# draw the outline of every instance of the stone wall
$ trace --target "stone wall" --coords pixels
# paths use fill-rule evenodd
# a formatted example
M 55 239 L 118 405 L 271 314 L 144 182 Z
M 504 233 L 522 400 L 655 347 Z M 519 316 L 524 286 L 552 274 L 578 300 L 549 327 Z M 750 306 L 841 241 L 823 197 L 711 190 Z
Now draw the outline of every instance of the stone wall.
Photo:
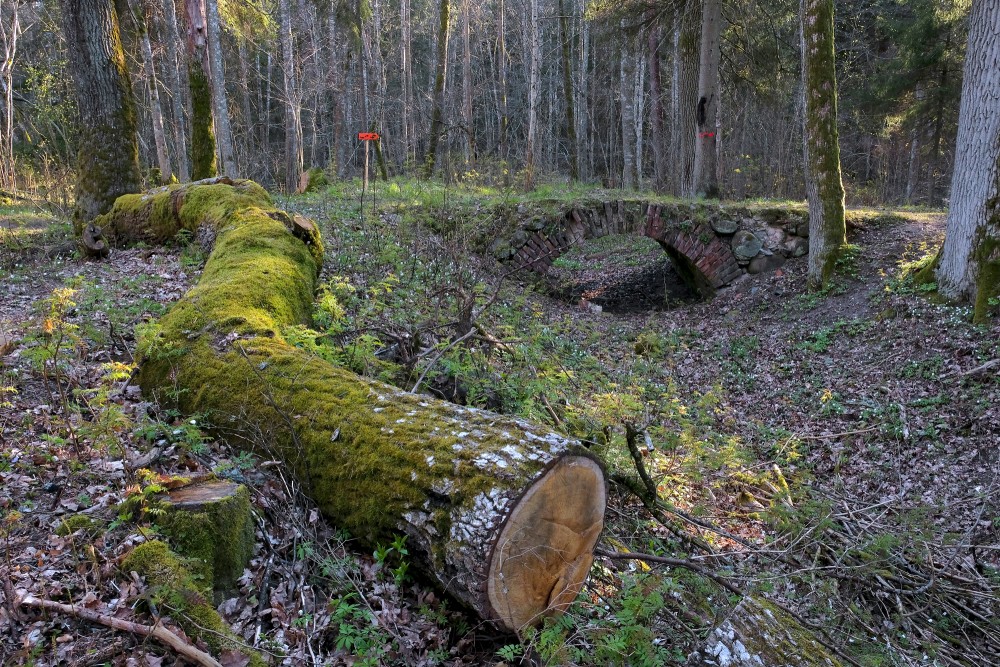
M 806 210 L 793 207 L 764 207 L 730 206 L 706 202 L 684 203 L 664 203 L 624 200 L 612 200 L 576 205 L 560 215 L 534 218 L 524 223 L 508 238 L 498 238 L 489 248 L 496 259 L 543 275 L 559 256 L 585 240 L 613 234 L 639 235 L 653 238 L 667 251 L 679 273 L 706 297 L 747 273 L 754 274 L 778 269 L 789 257 L 800 257 L 808 253 L 808 222 Z

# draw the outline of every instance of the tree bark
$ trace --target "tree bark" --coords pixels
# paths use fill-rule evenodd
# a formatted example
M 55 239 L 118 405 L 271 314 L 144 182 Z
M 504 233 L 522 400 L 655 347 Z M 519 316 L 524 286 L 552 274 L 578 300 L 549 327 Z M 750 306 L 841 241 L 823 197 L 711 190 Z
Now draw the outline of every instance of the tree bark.
M 207 12 L 207 39 L 209 55 L 211 94 L 218 154 L 223 174 L 233 177 L 239 176 L 235 155 L 226 89 L 221 40 L 221 24 L 218 5 L 218 0 L 206 0 Z
M 720 99 L 719 70 L 721 55 L 721 25 L 722 21 L 721 0 L 705 0 L 703 8 L 699 73 L 698 98 L 695 116 L 697 125 L 693 174 L 692 192 L 699 197 L 718 198 L 719 192 L 716 147 L 719 129 L 719 113 Z
M 974 0 L 971 11 L 952 188 L 945 240 L 940 252 L 937 274 L 939 292 L 950 299 L 971 301 L 974 305 L 974 320 L 982 322 L 997 310 L 994 302 L 1000 294 L 1000 118 L 996 104 L 1000 96 L 1000 71 L 997 67 L 1000 51 L 1000 0 Z
M 174 155 L 178 166 L 178 179 L 183 182 L 190 180 L 191 176 L 187 137 L 187 121 L 184 102 L 184 93 L 189 87 L 186 75 L 186 69 L 182 66 L 178 50 L 180 36 L 176 16 L 176 8 L 174 0 L 162 0 L 162 7 L 166 28 L 166 36 L 164 40 L 167 60 L 166 72 L 167 86 L 170 91 L 171 109 L 173 120 Z
M 472 4 L 471 0 L 465 0 L 463 10 L 463 31 L 462 38 L 463 60 L 462 82 L 463 104 L 463 122 L 466 136 L 465 159 L 466 164 L 474 168 L 476 160 L 476 134 L 474 124 L 473 84 L 472 71 L 471 38 L 471 18 Z
M 570 31 L 570 22 L 566 10 L 564 0 L 560 0 L 558 4 L 560 32 L 564 93 L 566 109 L 566 121 L 570 176 L 571 180 L 575 181 L 580 179 L 578 145 L 576 128 L 575 107 L 575 93 L 573 84 L 572 67 L 573 36 Z
M 412 119 L 413 107 L 412 37 L 411 0 L 401 0 L 400 9 L 401 37 L 400 53 L 402 76 L 402 121 L 404 152 L 404 164 L 411 163 L 415 159 L 414 148 L 415 144 L 414 127 Z
M 678 11 L 674 20 L 674 72 L 672 87 L 671 107 L 673 122 L 672 162 L 675 166 L 673 185 L 674 193 L 683 196 L 692 195 L 694 146 L 697 132 L 696 118 L 698 81 L 698 57 L 700 50 L 700 30 L 701 0 L 686 0 L 683 9 Z
M 205 0 L 185 0 L 187 24 L 187 39 L 188 71 L 192 109 L 192 133 L 191 137 L 192 159 L 192 177 L 197 180 L 215 176 L 217 172 L 216 149 L 212 115 L 212 100 L 207 45 L 207 25 Z
M 647 39 L 647 49 L 649 88 L 651 105 L 650 114 L 650 140 L 653 156 L 655 189 L 661 192 L 666 186 L 667 174 L 665 153 L 666 147 L 664 135 L 664 112 L 662 100 L 662 86 L 659 49 L 662 36 L 662 31 L 658 23 L 650 27 Z M 653 19 L 651 11 L 647 16 Z
M 169 182 L 172 174 L 164 127 L 163 115 L 156 78 L 155 68 L 152 49 L 148 31 L 148 19 L 144 5 L 140 4 L 131 8 L 133 14 L 140 33 L 139 37 L 143 56 L 142 64 L 149 92 L 153 132 L 161 183 Z
M 281 333 L 289 326 L 308 322 L 323 250 L 314 224 L 299 232 L 288 215 L 272 207 L 266 193 L 253 182 L 221 179 L 213 183 L 174 186 L 120 199 L 101 224 L 117 240 L 165 240 L 182 227 L 197 232 L 198 238 L 217 238 L 199 284 L 180 301 L 140 343 L 142 358 L 138 379 L 146 394 L 176 401 L 182 411 L 211 413 L 219 430 L 235 447 L 252 447 L 285 460 L 327 517 L 369 544 L 388 541 L 402 531 L 413 559 L 447 591 L 488 620 L 515 632 L 564 610 L 575 597 L 589 571 L 607 500 L 603 469 L 579 443 L 522 420 L 446 403 L 354 375 L 286 342 Z
M 303 166 L 302 132 L 299 101 L 300 97 L 297 81 L 289 0 L 279 0 L 279 36 L 282 52 L 282 67 L 284 87 L 285 119 L 285 189 L 287 193 L 295 192 Z
M 824 289 L 833 274 L 835 263 L 846 241 L 844 190 L 841 175 L 840 154 L 837 121 L 837 98 L 834 44 L 834 13 L 833 0 L 801 0 L 800 9 L 804 107 L 803 146 L 810 221 L 808 272 L 808 282 L 811 289 Z
M 77 169 L 76 204 L 73 215 L 74 227 L 78 236 L 87 223 L 108 210 L 120 195 L 140 190 L 140 176 L 136 130 L 136 114 L 123 52 L 117 15 L 110 0 L 61 0 L 62 27 L 71 56 L 70 67 L 74 81 L 80 122 L 80 137 Z
M 619 56 L 619 89 L 618 94 L 620 107 L 622 171 L 622 186 L 626 189 L 633 189 L 636 185 L 637 176 L 635 168 L 635 110 L 633 96 L 634 75 L 633 66 L 634 62 L 630 49 L 632 45 L 632 40 L 625 31 L 625 22 L 623 18 L 621 22 L 622 32 L 622 43 Z
M 528 0 L 529 12 L 525 18 L 526 24 L 524 34 L 525 50 L 530 58 L 528 66 L 528 123 L 525 150 L 525 179 L 524 186 L 525 190 L 533 190 L 535 183 L 535 155 L 538 129 L 537 116 L 537 110 L 540 91 L 541 44 L 538 20 L 538 0 Z
M 14 0 L 10 5 L 10 16 L 4 16 L 4 9 L 0 9 L 0 44 L 3 48 L 0 58 L 0 83 L 4 100 L 3 105 L 4 111 L 2 127 L 0 127 L 0 187 L 11 190 L 16 189 L 15 157 L 13 146 L 14 109 L 13 102 L 13 73 L 19 37 L 23 29 L 19 15 L 20 0 Z
M 430 132 L 428 150 L 425 160 L 424 171 L 424 177 L 429 178 L 434 174 L 440 137 L 444 130 L 444 111 L 447 76 L 448 54 L 448 45 L 450 30 L 450 0 L 440 0 L 439 9 L 439 27 L 437 47 L 437 61 L 434 88 L 434 98 Z

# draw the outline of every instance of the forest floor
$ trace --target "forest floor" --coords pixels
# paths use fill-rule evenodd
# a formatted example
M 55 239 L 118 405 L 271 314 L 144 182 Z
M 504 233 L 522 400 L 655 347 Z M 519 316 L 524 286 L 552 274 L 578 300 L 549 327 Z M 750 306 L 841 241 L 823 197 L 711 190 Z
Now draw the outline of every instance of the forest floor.
M 719 580 L 790 609 L 848 662 L 864 665 L 1000 665 L 1000 448 L 1000 372 L 982 365 L 1000 357 L 1000 319 L 989 326 L 970 325 L 970 309 L 938 303 L 931 290 L 907 279 L 907 264 L 928 255 L 943 236 L 943 213 L 898 211 L 896 220 L 855 230 L 833 288 L 819 294 L 805 291 L 805 259 L 793 259 L 773 273 L 749 277 L 706 302 L 693 298 L 649 239 L 605 236 L 562 256 L 544 282 L 512 274 L 479 253 L 478 229 L 493 224 L 494 196 L 403 183 L 385 188 L 375 216 L 361 217 L 357 189 L 347 185 L 279 203 L 319 220 L 328 252 L 323 291 L 337 302 L 317 309 L 322 345 L 347 368 L 409 388 L 422 375 L 422 390 L 457 401 L 526 416 L 588 441 L 607 460 L 613 483 L 609 521 L 590 582 L 565 618 L 519 640 L 483 625 L 406 568 L 400 544 L 368 552 L 323 519 L 277 464 L 213 440 L 205 415 L 183 415 L 149 403 L 131 383 L 137 327 L 161 314 L 196 281 L 205 257 L 195 244 L 116 251 L 103 263 L 50 255 L 70 234 L 60 216 L 27 207 L 0 207 L 0 665 L 171 665 L 185 662 L 154 641 L 62 615 L 14 607 L 19 591 L 75 604 L 110 617 L 149 623 L 155 614 L 170 617 L 141 581 L 119 573 L 118 563 L 152 529 L 121 513 L 121 502 L 142 497 L 148 468 L 165 478 L 211 473 L 248 484 L 254 497 L 259 548 L 235 591 L 215 602 L 238 635 L 280 664 L 391 665 L 569 664 L 680 665 L 739 601 Z M 483 336 L 453 347 L 449 326 L 470 305 Z M 692 565 L 671 568 L 612 556 L 626 550 L 676 558 Z M 645 495 L 629 443 L 657 487 L 656 499 Z M 505 211 L 517 196 L 504 193 Z

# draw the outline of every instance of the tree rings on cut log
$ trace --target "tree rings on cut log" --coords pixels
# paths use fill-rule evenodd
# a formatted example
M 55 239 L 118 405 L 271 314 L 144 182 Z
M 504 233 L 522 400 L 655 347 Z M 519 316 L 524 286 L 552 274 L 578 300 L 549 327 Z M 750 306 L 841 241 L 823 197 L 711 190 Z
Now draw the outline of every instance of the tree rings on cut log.
M 109 254 L 109 248 L 103 236 L 103 230 L 91 222 L 84 227 L 83 232 L 80 238 L 80 242 L 86 255 L 90 257 L 103 258 Z
M 576 597 L 588 575 L 593 559 L 593 550 L 602 530 L 606 499 L 603 471 L 598 463 L 588 457 L 568 456 L 561 459 L 526 491 L 512 510 L 494 547 L 488 579 L 488 593 L 491 605 L 507 627 L 518 629 L 537 624 L 545 616 L 564 612 Z

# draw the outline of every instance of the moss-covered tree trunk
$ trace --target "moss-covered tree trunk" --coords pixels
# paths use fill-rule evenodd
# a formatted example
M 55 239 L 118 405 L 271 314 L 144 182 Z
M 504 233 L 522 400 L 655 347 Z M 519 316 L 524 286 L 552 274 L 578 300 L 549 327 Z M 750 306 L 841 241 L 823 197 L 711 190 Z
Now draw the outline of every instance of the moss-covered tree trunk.
M 192 110 L 191 162 L 192 178 L 198 180 L 215 176 L 217 172 L 216 149 L 212 115 L 212 96 L 209 81 L 209 68 L 207 52 L 207 32 L 206 9 L 204 0 L 185 0 L 187 23 L 187 47 L 189 80 Z
M 808 283 L 812 289 L 820 289 L 826 286 L 833 272 L 836 260 L 846 242 L 845 197 L 841 174 L 839 142 L 837 123 L 837 90 L 836 86 L 833 0 L 800 0 L 800 11 L 804 113 L 803 137 L 807 195 L 810 219 L 808 270 Z
M 121 42 L 118 19 L 111 0 L 60 0 L 63 31 L 71 57 L 69 61 L 74 81 L 80 122 L 74 227 L 79 236 L 87 223 L 108 210 L 120 195 L 140 190 L 140 177 L 135 110 Z
M 200 281 L 141 341 L 140 383 L 148 394 L 176 403 L 183 411 L 208 413 L 217 430 L 236 446 L 260 448 L 285 460 L 328 517 L 368 543 L 385 542 L 402 532 L 417 563 L 464 604 L 505 628 L 517 630 L 567 606 L 590 571 L 593 547 L 602 527 L 606 496 L 603 469 L 578 443 L 521 420 L 442 402 L 353 375 L 286 342 L 287 328 L 308 323 L 322 250 L 314 226 L 295 222 L 272 207 L 266 193 L 252 181 L 165 187 L 147 194 L 123 197 L 102 221 L 109 236 L 118 241 L 162 241 L 184 228 L 214 246 Z
M 997 310 L 995 300 L 1000 297 L 1000 113 L 997 106 L 1000 95 L 1000 29 L 1000 0 L 978 0 L 973 6 L 969 24 L 969 40 L 965 65 L 953 179 L 945 241 L 938 259 L 937 279 L 940 293 L 950 298 L 974 302 L 974 319 L 984 321 Z

